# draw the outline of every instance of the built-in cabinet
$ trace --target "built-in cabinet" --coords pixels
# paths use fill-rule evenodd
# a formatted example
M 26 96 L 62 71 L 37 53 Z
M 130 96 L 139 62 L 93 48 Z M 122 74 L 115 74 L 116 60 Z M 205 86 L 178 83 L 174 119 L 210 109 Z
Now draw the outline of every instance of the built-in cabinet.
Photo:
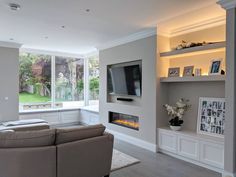
M 60 111 L 41 112 L 35 113 L 21 113 L 20 115 L 20 119 L 42 119 L 46 121 L 51 125 L 56 125 L 70 123 L 79 123 L 79 110 L 74 110 L 64 111 L 60 110 Z
M 222 144 L 218 142 L 212 142 L 204 141 L 200 141 L 200 150 L 201 154 L 200 157 L 200 161 L 206 164 L 210 165 L 223 169 L 224 167 L 224 146 L 223 142 Z
M 220 171 L 224 169 L 224 140 L 223 138 L 219 138 L 211 137 L 203 135 L 199 135 L 191 132 L 185 131 L 178 131 L 180 132 L 170 130 L 169 128 L 159 128 L 158 131 L 158 137 L 159 139 L 158 143 L 159 151 L 165 153 L 167 153 L 181 159 L 185 160 L 185 159 L 189 161 L 203 166 L 206 167 L 206 165 L 210 168 L 212 168 L 217 171 Z
M 195 160 L 199 160 L 199 142 L 198 140 L 191 137 L 186 136 L 182 135 L 184 136 L 177 136 L 177 152 L 178 154 L 187 158 L 189 158 Z
M 55 125 L 72 124 L 77 124 L 81 123 L 83 124 L 92 125 L 100 123 L 99 116 L 99 114 L 97 110 L 93 111 L 81 108 L 80 109 L 72 110 L 51 110 L 47 111 L 31 112 L 20 113 L 20 118 L 21 120 L 28 119 L 42 119 L 46 121 L 51 125 Z
M 225 65 L 226 61 L 225 48 L 226 50 L 225 35 L 225 25 L 221 25 L 197 31 L 193 31 L 189 33 L 176 36 L 168 37 L 159 35 L 157 36 L 158 50 L 159 54 L 157 58 L 157 77 L 158 81 L 157 98 L 157 121 L 158 139 L 157 139 L 159 151 L 201 166 L 220 172 L 222 172 L 224 168 L 224 138 L 220 138 L 212 136 L 202 135 L 197 133 L 198 120 L 198 115 L 199 97 L 225 98 L 225 82 L 227 73 Z M 173 131 L 168 128 L 162 128 L 165 127 L 169 127 L 169 118 L 165 110 L 163 110 L 163 105 L 166 104 L 174 105 L 181 98 L 188 99 L 191 107 L 185 114 L 183 118 L 184 122 L 181 131 Z M 213 75 L 209 74 L 209 69 L 214 59 L 221 59 L 221 69 L 225 71 L 225 75 Z M 173 49 L 183 41 L 190 42 L 199 42 L 206 41 L 211 43 L 201 46 L 176 50 Z M 201 69 L 201 75 L 197 76 L 184 76 L 183 70 L 187 66 L 193 66 L 196 68 Z M 168 77 L 168 68 L 176 68 L 177 66 L 180 70 L 179 76 L 173 77 Z M 212 35 L 214 30 L 216 35 Z
M 81 123 L 89 125 L 99 124 L 100 123 L 99 118 L 99 114 L 96 112 L 89 111 L 85 110 L 81 110 L 80 113 L 80 119 Z
M 79 117 L 79 111 L 64 111 L 60 113 L 60 119 L 62 123 L 69 123 L 78 122 L 80 120 Z

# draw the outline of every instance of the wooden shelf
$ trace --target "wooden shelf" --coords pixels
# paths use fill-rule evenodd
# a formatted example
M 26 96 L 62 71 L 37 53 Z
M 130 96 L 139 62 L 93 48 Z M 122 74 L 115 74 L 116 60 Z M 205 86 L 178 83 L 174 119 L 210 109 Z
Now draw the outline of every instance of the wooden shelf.
M 165 83 L 170 83 L 187 82 L 224 82 L 226 78 L 226 76 L 224 75 L 212 75 L 210 76 L 198 76 L 190 77 L 192 76 L 186 77 L 162 77 L 160 80 L 160 82 Z
M 200 54 L 216 52 L 220 51 L 224 51 L 226 46 L 226 42 L 216 42 L 218 43 L 209 44 L 202 46 L 198 46 L 190 48 L 180 49 L 182 50 L 177 50 L 166 52 L 160 53 L 160 57 L 177 58 L 177 57 L 188 56 Z

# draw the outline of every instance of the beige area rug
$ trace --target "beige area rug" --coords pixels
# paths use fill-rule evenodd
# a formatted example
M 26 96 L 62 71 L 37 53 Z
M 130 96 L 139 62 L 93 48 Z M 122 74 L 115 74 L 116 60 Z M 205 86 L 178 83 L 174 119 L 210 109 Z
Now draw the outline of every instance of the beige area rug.
M 140 162 L 141 161 L 133 157 L 123 153 L 115 149 L 113 151 L 112 164 L 111 171 L 115 171 L 119 169 L 123 168 L 136 164 Z

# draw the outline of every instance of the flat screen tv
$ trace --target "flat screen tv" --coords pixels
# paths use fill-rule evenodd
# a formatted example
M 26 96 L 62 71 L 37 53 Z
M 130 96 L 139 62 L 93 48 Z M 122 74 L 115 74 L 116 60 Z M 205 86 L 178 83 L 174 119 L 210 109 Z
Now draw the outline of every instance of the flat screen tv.
M 142 88 L 142 65 L 141 60 L 137 61 L 125 63 L 122 63 L 108 66 L 108 92 L 109 94 L 120 95 L 141 96 Z

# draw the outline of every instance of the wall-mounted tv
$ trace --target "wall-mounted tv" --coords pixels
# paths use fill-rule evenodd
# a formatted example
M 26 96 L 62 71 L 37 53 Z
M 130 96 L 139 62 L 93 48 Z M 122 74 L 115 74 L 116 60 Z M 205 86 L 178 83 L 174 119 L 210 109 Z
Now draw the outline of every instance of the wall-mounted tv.
M 108 66 L 108 92 L 109 94 L 118 95 L 120 95 L 141 96 L 142 88 L 142 62 L 143 61 L 139 60 L 138 61 L 134 61 L 130 62 L 122 63 L 111 65 Z

